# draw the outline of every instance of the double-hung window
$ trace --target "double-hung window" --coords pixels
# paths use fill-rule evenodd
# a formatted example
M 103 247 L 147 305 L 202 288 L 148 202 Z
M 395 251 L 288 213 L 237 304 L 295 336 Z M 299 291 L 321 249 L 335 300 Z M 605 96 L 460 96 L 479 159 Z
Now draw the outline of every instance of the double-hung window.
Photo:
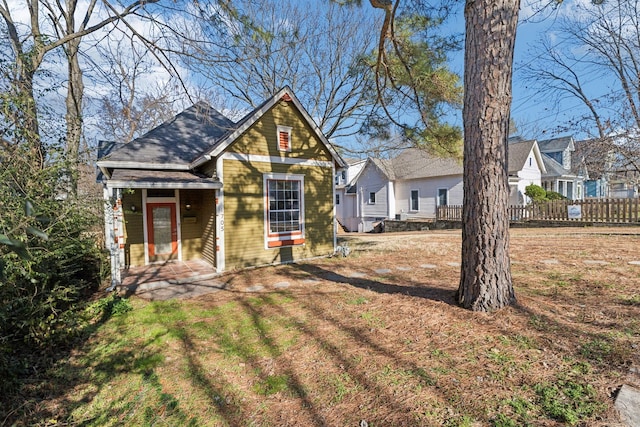
M 264 174 L 265 209 L 265 247 L 271 248 L 304 244 L 304 177 L 300 175 L 272 174 Z

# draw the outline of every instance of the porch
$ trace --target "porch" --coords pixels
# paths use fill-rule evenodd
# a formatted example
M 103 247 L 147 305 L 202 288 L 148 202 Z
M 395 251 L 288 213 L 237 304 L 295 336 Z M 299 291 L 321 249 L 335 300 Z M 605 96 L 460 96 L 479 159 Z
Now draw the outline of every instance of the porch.
M 119 288 L 130 294 L 137 294 L 154 289 L 162 288 L 174 285 L 188 285 L 196 283 L 213 282 L 213 279 L 218 276 L 216 269 L 204 260 L 190 260 L 188 261 L 168 261 L 161 263 L 156 263 L 144 266 L 128 268 L 122 271 L 122 280 Z

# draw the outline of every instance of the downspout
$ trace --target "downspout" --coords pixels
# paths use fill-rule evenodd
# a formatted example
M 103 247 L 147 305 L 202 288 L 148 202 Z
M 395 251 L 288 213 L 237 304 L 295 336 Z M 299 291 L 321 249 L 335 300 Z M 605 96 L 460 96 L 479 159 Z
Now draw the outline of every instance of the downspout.
M 364 189 L 360 186 L 358 193 L 357 191 L 357 196 L 358 200 L 357 201 L 359 222 L 358 231 L 363 233 L 364 229 L 364 205 L 363 207 L 364 199 Z
M 337 246 L 337 236 L 338 230 L 337 217 L 336 194 L 336 187 L 335 180 L 336 172 L 335 163 L 332 163 L 332 177 L 331 181 L 332 189 L 332 203 L 333 207 L 332 211 L 333 217 L 333 252 L 335 253 Z M 344 203 L 344 200 L 341 201 Z

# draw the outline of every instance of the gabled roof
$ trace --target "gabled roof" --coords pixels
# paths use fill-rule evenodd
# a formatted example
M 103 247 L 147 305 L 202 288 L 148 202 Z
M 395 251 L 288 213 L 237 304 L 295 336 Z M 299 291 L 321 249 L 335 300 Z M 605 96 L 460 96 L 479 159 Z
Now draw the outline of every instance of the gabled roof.
M 389 159 L 384 159 L 370 158 L 369 161 L 371 164 L 375 165 L 388 180 L 392 181 L 396 179 L 396 175 L 394 167 L 393 160 Z
M 196 159 L 192 162 L 191 167 L 196 167 L 205 162 L 212 157 L 216 157 L 221 154 L 241 135 L 255 123 L 278 102 L 282 99 L 292 102 L 299 111 L 309 126 L 321 142 L 331 154 L 334 161 L 341 167 L 347 167 L 346 163 L 325 136 L 306 111 L 293 92 L 287 85 L 268 99 L 238 122 L 212 146 L 209 150 L 205 151 Z
M 543 176 L 550 177 L 572 177 L 576 175 L 570 170 L 564 168 L 561 164 L 552 158 L 547 155 L 543 153 L 542 156 L 546 171 Z
M 553 152 L 564 151 L 565 149 L 574 150 L 574 141 L 572 136 L 565 136 L 546 140 L 538 141 L 538 144 L 541 152 Z
M 204 102 L 199 102 L 142 136 L 126 144 L 118 145 L 106 144 L 99 152 L 97 166 L 106 174 L 111 169 L 133 169 L 156 170 L 192 171 L 201 164 L 222 153 L 244 132 L 257 121 L 271 108 L 282 99 L 292 102 L 321 142 L 328 150 L 338 167 L 346 167 L 346 163 L 316 125 L 290 89 L 285 87 L 238 122 L 234 122 Z
M 538 163 L 542 173 L 546 172 L 546 169 L 542 155 L 540 151 L 536 140 L 525 140 L 521 139 L 510 139 L 508 149 L 508 170 L 509 174 L 515 174 L 523 169 L 526 165 L 526 163 L 532 151 Z
M 136 139 L 113 150 L 104 157 L 99 157 L 98 165 L 102 167 L 118 167 L 144 169 L 162 169 L 185 170 L 191 169 L 190 164 L 204 152 L 216 144 L 219 139 L 231 129 L 235 128 L 235 123 L 204 102 L 198 102 L 164 123 Z

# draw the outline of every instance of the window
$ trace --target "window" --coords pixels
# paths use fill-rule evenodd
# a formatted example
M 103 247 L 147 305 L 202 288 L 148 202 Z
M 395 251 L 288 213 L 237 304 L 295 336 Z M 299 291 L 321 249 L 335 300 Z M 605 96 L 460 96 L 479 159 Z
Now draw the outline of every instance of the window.
M 553 152 L 545 153 L 546 154 L 551 158 L 562 165 L 563 163 L 563 152 L 561 151 L 557 152 Z
M 419 191 L 417 190 L 411 190 L 410 199 L 410 210 L 413 211 L 419 211 Z
M 448 190 L 445 188 L 441 188 L 443 189 L 438 189 L 438 197 L 437 202 L 438 206 L 447 206 L 448 204 Z
M 304 243 L 304 229 L 303 176 L 297 175 L 266 174 L 265 179 L 265 223 L 266 248 L 297 245 Z
M 338 194 L 336 194 L 335 199 L 335 204 L 338 205 L 340 204 L 340 195 Z
M 292 128 L 284 126 L 277 126 L 278 146 L 278 150 L 280 151 L 291 152 L 291 134 Z
M 375 204 L 376 200 L 376 193 L 374 192 L 369 192 L 369 204 Z

